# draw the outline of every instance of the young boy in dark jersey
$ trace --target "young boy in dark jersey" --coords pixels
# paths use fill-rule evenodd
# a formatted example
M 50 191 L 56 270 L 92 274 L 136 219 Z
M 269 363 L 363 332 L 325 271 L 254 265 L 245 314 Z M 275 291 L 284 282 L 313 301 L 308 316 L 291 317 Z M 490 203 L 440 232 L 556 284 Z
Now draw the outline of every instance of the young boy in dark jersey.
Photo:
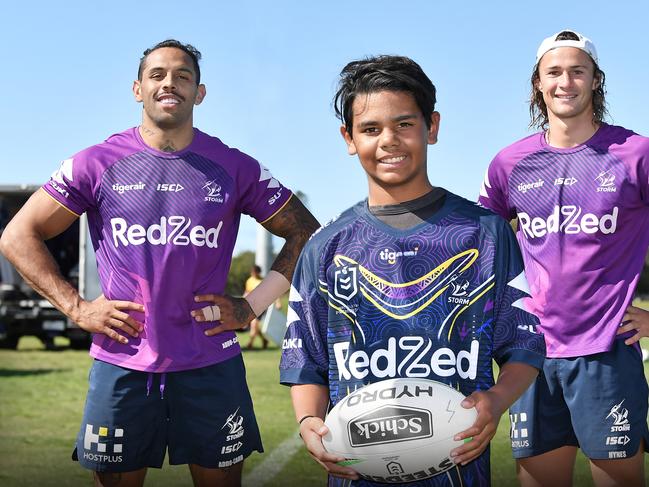
M 336 463 L 344 459 L 326 452 L 321 442 L 328 429 L 322 424 L 329 404 L 333 405 L 358 388 L 377 381 L 397 377 L 419 377 L 446 383 L 468 396 L 462 406 L 479 411 L 474 426 L 457 434 L 456 439 L 473 438 L 453 452 L 449 461 L 457 465 L 440 475 L 406 485 L 432 486 L 463 485 L 490 485 L 488 447 L 501 415 L 533 380 L 543 363 L 543 337 L 535 332 L 537 318 L 525 310 L 527 286 L 516 241 L 506 221 L 466 200 L 430 183 L 427 173 L 427 146 L 436 143 L 441 115 L 435 111 L 435 87 L 416 62 L 405 57 L 381 56 L 349 63 L 343 70 L 334 103 L 343 125 L 341 131 L 350 155 L 357 155 L 368 177 L 369 197 L 347 210 L 313 236 L 299 258 L 291 289 L 288 328 L 280 368 L 280 381 L 289 386 L 302 437 L 310 454 L 330 473 L 328 485 L 379 485 Z M 440 357 L 469 356 L 469 367 L 440 365 Z M 498 382 L 494 385 L 492 358 L 501 366 Z

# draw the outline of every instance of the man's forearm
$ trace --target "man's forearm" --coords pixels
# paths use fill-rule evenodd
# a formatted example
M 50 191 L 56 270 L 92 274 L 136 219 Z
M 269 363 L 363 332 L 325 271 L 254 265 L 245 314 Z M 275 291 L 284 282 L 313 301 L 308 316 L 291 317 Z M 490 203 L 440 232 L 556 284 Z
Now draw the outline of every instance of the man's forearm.
M 34 235 L 15 235 L 10 226 L 8 226 L 3 233 L 0 243 L 0 250 L 14 266 L 29 285 L 72 320 L 76 322 L 78 306 L 81 299 L 78 292 L 61 274 L 57 264 L 42 239 Z
M 270 271 L 260 284 L 245 297 L 254 315 L 258 316 L 279 297 L 289 290 L 291 281 L 300 252 L 312 234 L 320 225 L 296 196 L 292 196 L 283 209 L 268 222 L 264 224 L 265 228 L 275 235 L 285 238 L 285 243 L 275 260 Z
M 300 252 L 313 233 L 320 225 L 313 215 L 306 209 L 297 196 L 293 195 L 284 208 L 266 224 L 263 226 L 268 230 L 275 235 L 284 238 L 286 241 L 276 258 L 270 269 L 283 275 L 290 282 L 292 278 Z

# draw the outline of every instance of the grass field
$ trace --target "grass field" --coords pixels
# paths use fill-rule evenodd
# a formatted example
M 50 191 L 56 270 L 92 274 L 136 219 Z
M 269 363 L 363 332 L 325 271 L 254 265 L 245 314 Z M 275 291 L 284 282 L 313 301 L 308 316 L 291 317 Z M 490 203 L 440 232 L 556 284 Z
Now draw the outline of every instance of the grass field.
M 57 351 L 45 351 L 36 338 L 24 337 L 17 351 L 0 350 L 0 485 L 4 487 L 92 485 L 91 475 L 69 459 L 80 421 L 87 384 L 87 375 L 91 361 L 86 352 L 66 349 L 64 338 L 56 342 L 59 347 Z M 295 437 L 297 431 L 287 388 L 278 385 L 278 361 L 280 352 L 276 347 L 266 350 L 254 350 L 244 354 L 250 388 L 252 393 L 266 451 L 264 455 L 254 454 L 246 461 L 244 469 L 244 486 L 293 486 L 326 485 L 326 477 L 320 467 L 312 461 L 301 446 L 282 466 L 286 458 L 285 452 L 298 443 Z M 513 462 L 508 444 L 509 419 L 503 417 L 498 433 L 492 444 L 492 475 L 494 487 L 516 485 Z M 166 486 L 192 485 L 186 466 L 165 466 L 162 470 L 150 469 L 145 485 Z M 575 476 L 575 486 L 592 486 L 588 468 L 584 458 L 579 456 Z

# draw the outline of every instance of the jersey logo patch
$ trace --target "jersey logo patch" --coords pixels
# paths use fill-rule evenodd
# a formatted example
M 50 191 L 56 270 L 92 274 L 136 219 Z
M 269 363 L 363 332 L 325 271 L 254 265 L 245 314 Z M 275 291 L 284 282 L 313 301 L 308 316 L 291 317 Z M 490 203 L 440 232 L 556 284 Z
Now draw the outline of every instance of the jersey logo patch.
M 358 268 L 355 266 L 346 266 L 336 270 L 334 276 L 334 295 L 338 298 L 347 301 L 351 300 L 358 292 L 358 283 L 357 274 Z

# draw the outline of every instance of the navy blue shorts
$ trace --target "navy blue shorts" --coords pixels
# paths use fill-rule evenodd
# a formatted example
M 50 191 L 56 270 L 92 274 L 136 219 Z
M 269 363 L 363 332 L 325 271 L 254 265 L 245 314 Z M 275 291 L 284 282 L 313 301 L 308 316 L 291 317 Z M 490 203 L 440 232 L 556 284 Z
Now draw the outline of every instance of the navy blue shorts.
M 241 354 L 221 363 L 197 369 L 163 374 L 136 371 L 95 360 L 89 375 L 89 387 L 83 419 L 73 456 L 85 468 L 102 472 L 126 472 L 148 467 L 161 468 L 168 448 L 170 464 L 195 464 L 209 468 L 226 468 L 242 461 L 254 451 L 262 452 L 263 448 L 245 377 L 245 369 Z
M 563 446 L 577 446 L 591 459 L 608 459 L 629 458 L 636 454 L 643 438 L 645 450 L 649 447 L 649 434 L 647 426 L 648 390 L 641 357 L 636 347 L 625 345 L 623 340 L 617 339 L 611 351 L 580 357 L 552 359 L 546 359 L 542 370 L 534 383 L 510 409 L 510 434 L 514 458 L 523 458 L 542 454 Z

